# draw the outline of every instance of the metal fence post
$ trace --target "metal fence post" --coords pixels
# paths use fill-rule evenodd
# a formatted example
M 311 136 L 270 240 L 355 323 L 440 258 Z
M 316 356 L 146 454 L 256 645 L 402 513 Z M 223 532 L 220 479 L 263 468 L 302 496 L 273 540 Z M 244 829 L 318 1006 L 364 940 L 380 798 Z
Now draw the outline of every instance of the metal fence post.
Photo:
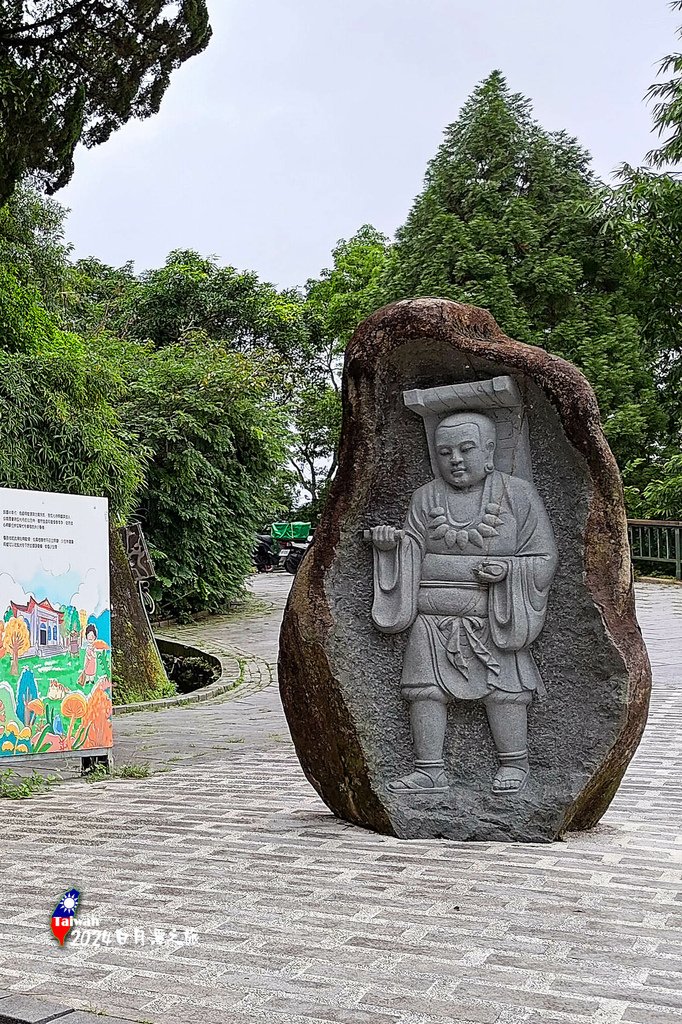
M 681 538 L 681 529 L 679 525 L 675 529 L 675 553 L 676 573 L 676 577 L 678 580 L 682 580 L 682 561 Z

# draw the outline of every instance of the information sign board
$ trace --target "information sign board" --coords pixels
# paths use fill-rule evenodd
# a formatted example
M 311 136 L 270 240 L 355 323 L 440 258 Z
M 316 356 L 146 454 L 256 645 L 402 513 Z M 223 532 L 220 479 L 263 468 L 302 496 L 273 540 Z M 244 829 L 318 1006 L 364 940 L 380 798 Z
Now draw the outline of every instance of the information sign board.
M 0 535 L 0 758 L 5 762 L 34 755 L 100 752 L 112 747 L 112 701 L 108 502 L 103 498 L 0 488 L 2 527 Z

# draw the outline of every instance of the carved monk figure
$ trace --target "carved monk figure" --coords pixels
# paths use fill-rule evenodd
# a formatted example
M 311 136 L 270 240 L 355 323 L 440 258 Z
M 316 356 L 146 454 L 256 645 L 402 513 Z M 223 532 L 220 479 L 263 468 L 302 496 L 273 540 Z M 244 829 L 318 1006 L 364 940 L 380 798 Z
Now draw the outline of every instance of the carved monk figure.
M 494 469 L 496 431 L 492 419 L 480 413 L 460 412 L 443 419 L 435 431 L 435 450 L 440 476 L 414 491 L 403 530 L 378 525 L 370 532 L 375 551 L 373 620 L 380 631 L 391 634 L 410 629 L 402 671 L 401 692 L 409 707 L 416 770 L 388 784 L 392 793 L 444 792 L 447 788 L 443 757 L 448 702 L 454 699 L 480 701 L 484 705 L 500 764 L 492 786 L 494 793 L 511 794 L 520 791 L 528 780 L 527 710 L 534 694 L 545 690 L 529 647 L 543 629 L 550 586 L 556 569 L 557 555 L 552 528 L 540 497 L 532 483 Z

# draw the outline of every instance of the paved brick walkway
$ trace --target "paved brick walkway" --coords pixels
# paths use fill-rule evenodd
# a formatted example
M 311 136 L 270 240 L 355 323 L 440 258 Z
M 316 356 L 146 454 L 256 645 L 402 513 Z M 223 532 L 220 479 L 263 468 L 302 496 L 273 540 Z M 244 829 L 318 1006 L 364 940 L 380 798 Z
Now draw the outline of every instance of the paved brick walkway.
M 682 672 L 682 588 L 648 585 L 639 589 L 640 616 L 655 667 L 656 686 L 646 738 L 610 811 L 598 830 L 546 846 L 396 841 L 336 822 L 307 785 L 292 750 L 268 666 L 274 662 L 278 621 L 288 580 L 280 576 L 256 579 L 256 590 L 274 606 L 271 613 L 240 622 L 213 620 L 190 631 L 204 642 L 263 660 L 249 661 L 244 695 L 206 705 L 124 717 L 117 722 L 118 763 L 149 760 L 159 772 L 146 780 L 67 784 L 32 802 L 3 803 L 0 922 L 0 989 L 49 997 L 65 1004 L 155 1023 L 254 1024 L 446 1024 L 487 1021 L 491 1024 L 673 1024 L 682 1009 Z M 48 917 L 57 899 L 73 883 L 85 892 L 81 921 L 90 913 L 112 934 L 108 945 L 58 947 L 48 932 Z

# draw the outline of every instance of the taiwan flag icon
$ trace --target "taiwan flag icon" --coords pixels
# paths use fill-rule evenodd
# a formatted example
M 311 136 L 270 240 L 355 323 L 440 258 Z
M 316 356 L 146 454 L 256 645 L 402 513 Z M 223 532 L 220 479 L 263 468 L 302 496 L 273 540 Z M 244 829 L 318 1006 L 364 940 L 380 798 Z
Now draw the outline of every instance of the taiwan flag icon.
M 75 889 L 70 889 L 64 896 L 53 912 L 51 923 L 51 928 L 54 935 L 63 947 L 66 937 L 74 922 L 74 917 L 80 896 L 80 892 Z

